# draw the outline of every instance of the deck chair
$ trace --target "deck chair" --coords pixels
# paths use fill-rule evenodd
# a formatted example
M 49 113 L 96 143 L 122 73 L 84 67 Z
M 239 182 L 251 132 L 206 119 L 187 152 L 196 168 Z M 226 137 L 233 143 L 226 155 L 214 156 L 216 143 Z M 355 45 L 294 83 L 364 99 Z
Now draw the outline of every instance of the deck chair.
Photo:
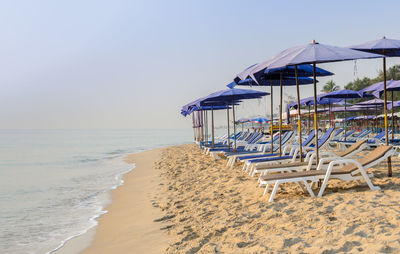
M 278 164 L 261 166 L 257 167 L 257 171 L 253 172 L 252 176 L 255 176 L 255 173 L 261 173 L 261 175 L 265 175 L 274 172 L 279 172 L 306 171 L 316 169 L 317 165 L 315 158 L 315 152 L 310 156 L 306 157 L 305 161 L 301 162 L 284 163 Z M 368 147 L 365 140 L 360 140 L 345 150 L 337 152 L 329 151 L 320 151 L 319 155 L 321 159 L 324 158 L 324 164 L 329 164 L 332 160 L 337 159 L 344 158 L 348 158 L 362 151 Z M 331 160 L 326 160 L 327 157 Z
M 255 169 L 257 174 L 257 167 L 260 166 L 275 164 L 291 162 L 295 162 L 296 160 L 299 156 L 298 145 L 292 145 L 292 146 L 295 150 L 292 156 L 285 155 L 278 157 L 266 158 L 256 159 L 252 159 L 245 162 L 246 167 L 246 171 L 247 173 L 248 171 L 250 176 Z M 330 138 L 332 134 L 334 129 L 330 127 L 318 141 L 318 147 L 323 147 L 325 144 Z M 307 156 L 307 152 L 312 151 L 316 148 L 312 144 L 308 146 L 303 146 L 305 153 L 300 156 Z
M 287 157 L 289 156 L 281 156 L 282 158 L 278 160 L 265 160 L 267 159 L 259 160 L 261 159 L 250 160 L 246 163 L 251 165 L 247 165 L 246 172 L 248 171 L 250 175 L 256 175 L 254 174 L 263 172 L 258 169 L 258 168 L 264 166 L 277 164 L 286 163 L 291 162 L 289 163 L 294 163 L 299 156 L 298 152 L 299 154 L 298 147 L 294 146 L 295 150 L 296 149 L 292 157 L 288 158 Z M 324 148 L 324 147 L 331 137 L 334 129 L 330 127 L 318 141 L 318 147 L 320 148 Z M 303 156 L 307 157 L 308 152 L 313 152 L 315 148 L 315 146 L 312 145 L 303 147 L 303 148 L 306 153 Z
M 248 170 L 249 161 L 259 159 L 266 159 L 266 161 L 277 160 L 282 159 L 282 160 L 286 159 L 291 159 L 298 148 L 298 144 L 288 144 L 283 147 L 282 156 L 277 156 L 279 155 L 275 153 L 269 154 L 254 155 L 244 156 L 240 156 L 236 158 L 241 162 L 244 162 L 245 164 L 243 169 L 247 172 Z M 307 138 L 302 144 L 302 146 L 307 146 L 311 143 L 315 136 L 315 131 L 313 130 Z M 279 148 L 278 146 L 277 149 Z M 235 162 L 234 160 L 233 163 Z
M 279 148 L 279 144 L 277 139 L 273 146 L 273 150 L 271 154 L 271 144 L 269 143 L 265 144 L 264 149 L 260 152 L 248 153 L 244 153 L 230 154 L 228 157 L 228 161 L 227 166 L 233 167 L 238 158 L 244 159 L 259 158 L 265 157 L 276 156 L 279 154 L 275 153 Z M 292 131 L 288 131 L 282 135 L 282 139 L 281 141 L 283 146 L 291 141 L 294 137 L 294 132 Z
M 323 182 L 317 196 L 321 197 L 326 187 L 327 183 L 330 179 L 339 179 L 347 181 L 358 180 L 365 180 L 371 190 L 379 190 L 379 187 L 373 185 L 370 178 L 374 175 L 368 175 L 366 170 L 385 160 L 389 157 L 395 154 L 396 150 L 393 146 L 380 146 L 367 154 L 362 158 L 357 160 L 351 159 L 340 159 L 332 161 L 328 164 L 328 168 L 325 170 L 320 169 L 324 161 L 321 159 L 316 170 L 312 170 L 299 172 L 281 173 L 260 176 L 259 182 L 266 185 L 264 195 L 268 192 L 268 188 L 270 185 L 274 185 L 268 202 L 272 202 L 280 184 L 292 182 L 303 183 L 306 189 L 312 197 L 316 197 L 311 187 L 308 182 L 315 183 L 323 179 Z

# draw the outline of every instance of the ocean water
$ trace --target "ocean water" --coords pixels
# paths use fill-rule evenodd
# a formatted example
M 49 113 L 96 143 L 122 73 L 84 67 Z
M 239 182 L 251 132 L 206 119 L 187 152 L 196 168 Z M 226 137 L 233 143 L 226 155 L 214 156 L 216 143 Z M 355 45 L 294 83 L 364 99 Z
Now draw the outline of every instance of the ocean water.
M 135 168 L 123 161 L 125 155 L 163 146 L 190 143 L 193 138 L 192 130 L 0 130 L 0 253 L 49 253 L 61 247 L 68 239 L 84 233 L 89 229 L 97 224 L 95 219 L 105 212 L 103 207 L 110 202 L 109 191 L 123 183 L 122 175 Z

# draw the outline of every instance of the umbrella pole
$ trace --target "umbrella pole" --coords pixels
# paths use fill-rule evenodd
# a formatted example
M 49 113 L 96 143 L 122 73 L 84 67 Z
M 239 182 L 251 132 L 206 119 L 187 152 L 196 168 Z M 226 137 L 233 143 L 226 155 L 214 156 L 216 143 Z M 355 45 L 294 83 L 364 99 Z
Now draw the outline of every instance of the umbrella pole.
M 383 75 L 384 83 L 383 81 L 384 87 L 384 104 L 385 130 L 385 144 L 388 145 L 389 143 L 388 128 L 387 109 L 387 100 L 386 81 L 386 59 L 387 58 L 383 57 Z M 387 161 L 388 169 L 388 177 L 390 177 L 392 176 L 391 157 L 388 157 Z
M 347 107 L 346 98 L 344 99 L 345 105 L 344 110 L 345 108 L 344 115 L 344 136 L 345 134 L 344 138 L 344 141 L 346 141 L 346 136 L 347 138 L 346 131 L 347 127 L 346 114 Z
M 201 141 L 204 142 L 204 112 L 205 111 L 201 110 Z
M 331 112 L 331 106 L 330 101 L 328 105 L 329 115 L 329 119 L 330 127 L 332 127 L 332 123 Z
M 299 66 L 295 65 L 295 75 L 296 81 L 297 99 L 297 104 L 298 118 L 298 122 L 299 140 L 299 151 L 300 155 L 301 155 L 302 155 L 302 138 L 301 121 L 301 117 L 300 100 L 300 95 L 298 79 L 298 67 Z M 304 159 L 300 156 L 300 162 Z
M 391 112 L 392 116 L 391 119 L 392 123 L 391 121 L 392 127 L 392 143 L 394 140 L 394 106 L 393 101 L 394 103 L 393 95 L 394 91 L 391 91 L 391 97 L 392 107 Z
M 308 130 L 310 133 L 311 125 L 311 118 L 310 105 L 308 105 Z
M 283 88 L 282 84 L 283 80 L 283 76 L 281 72 L 280 77 L 280 99 L 279 116 L 279 156 L 283 155 L 282 154 L 282 146 L 281 142 L 282 132 L 282 106 Z
M 212 123 L 211 121 L 212 127 L 212 148 L 216 147 L 215 146 L 214 137 L 214 113 L 213 106 L 211 106 L 211 111 Z
M 206 109 L 204 113 L 205 113 L 205 144 L 209 143 L 208 142 L 208 112 Z
M 228 138 L 228 152 L 230 149 L 230 130 L 229 115 L 229 104 L 227 104 L 227 122 Z
M 316 158 L 316 163 L 317 165 L 319 161 L 319 157 L 318 138 L 318 124 L 317 105 L 317 97 L 316 78 L 316 64 L 317 63 L 313 62 L 313 70 L 314 94 L 314 121 L 315 139 Z
M 232 96 L 232 107 L 233 119 L 234 135 L 234 150 L 232 151 L 236 152 L 236 131 L 235 116 L 235 111 L 234 96 Z
M 274 148 L 273 139 L 273 90 L 272 81 L 270 81 L 270 91 L 271 89 L 270 93 L 271 101 L 270 100 L 271 106 L 271 114 L 270 135 L 271 148 L 270 153 L 272 154 L 274 149 L 272 148 Z
M 377 110 L 378 105 L 374 105 L 376 106 L 375 111 L 376 120 L 375 118 L 376 129 L 375 132 L 378 133 L 378 108 Z
M 233 141 L 234 143 L 233 150 L 236 154 L 236 131 L 235 116 L 235 103 L 232 95 L 232 106 L 233 122 Z

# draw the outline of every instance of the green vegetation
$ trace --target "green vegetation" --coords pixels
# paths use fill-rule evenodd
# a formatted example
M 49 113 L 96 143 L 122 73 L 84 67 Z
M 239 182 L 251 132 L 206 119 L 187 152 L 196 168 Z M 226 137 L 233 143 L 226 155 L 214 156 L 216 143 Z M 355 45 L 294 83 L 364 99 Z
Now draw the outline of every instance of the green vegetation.
M 327 93 L 335 91 L 340 89 L 341 88 L 337 85 L 336 84 L 333 80 L 328 81 L 324 86 L 323 85 L 322 92 L 323 92 Z

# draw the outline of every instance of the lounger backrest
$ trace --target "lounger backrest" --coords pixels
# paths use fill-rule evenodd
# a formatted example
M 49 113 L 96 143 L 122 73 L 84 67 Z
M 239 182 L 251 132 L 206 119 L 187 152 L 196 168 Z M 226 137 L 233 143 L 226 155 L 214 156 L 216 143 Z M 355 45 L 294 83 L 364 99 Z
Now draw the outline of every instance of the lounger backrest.
M 293 131 L 289 131 L 285 133 L 286 135 L 282 138 L 281 142 L 282 140 L 282 145 L 283 145 L 290 140 L 291 136 L 292 137 L 294 133 Z
M 254 132 L 250 134 L 245 140 L 246 141 L 248 141 L 251 140 L 256 134 L 257 136 L 257 132 Z
M 345 150 L 341 152 L 338 152 L 337 155 L 341 157 L 344 157 L 355 151 L 361 147 L 365 142 L 366 144 L 366 140 L 360 140 L 358 141 L 349 147 Z
M 357 134 L 353 137 L 359 138 L 357 137 L 360 137 L 364 132 L 368 131 L 364 129 L 362 130 Z
M 337 136 L 341 134 L 339 133 L 342 133 L 344 129 L 343 128 L 339 128 L 334 135 L 334 137 L 339 137 Z
M 379 133 L 373 138 L 378 139 L 382 139 L 385 135 L 385 131 L 383 131 Z
M 355 131 L 356 130 L 351 130 L 348 132 L 346 132 L 346 137 L 348 137 L 354 133 Z
M 360 138 L 364 137 L 370 133 L 372 131 L 368 130 L 366 131 L 361 135 L 357 136 Z
M 238 139 L 238 140 L 242 140 L 247 136 L 248 132 L 244 132 Z
M 302 146 L 308 146 L 310 142 L 314 139 L 315 135 L 315 130 L 313 130 L 307 138 L 302 144 Z
M 334 130 L 334 128 L 329 128 L 319 140 L 318 143 L 318 147 L 322 147 L 325 143 L 330 137 Z
M 363 166 L 365 166 L 377 160 L 382 159 L 384 155 L 392 149 L 392 146 L 378 146 L 378 147 L 364 156 L 360 159 L 356 160 Z M 359 168 L 354 164 L 350 164 L 345 166 L 341 169 L 341 171 L 350 172 L 357 170 Z
M 248 141 L 249 144 L 253 144 L 259 140 L 262 136 L 262 133 L 257 133 L 257 135 L 252 139 Z
M 279 133 L 273 137 L 273 142 L 277 140 L 278 140 L 279 136 Z

